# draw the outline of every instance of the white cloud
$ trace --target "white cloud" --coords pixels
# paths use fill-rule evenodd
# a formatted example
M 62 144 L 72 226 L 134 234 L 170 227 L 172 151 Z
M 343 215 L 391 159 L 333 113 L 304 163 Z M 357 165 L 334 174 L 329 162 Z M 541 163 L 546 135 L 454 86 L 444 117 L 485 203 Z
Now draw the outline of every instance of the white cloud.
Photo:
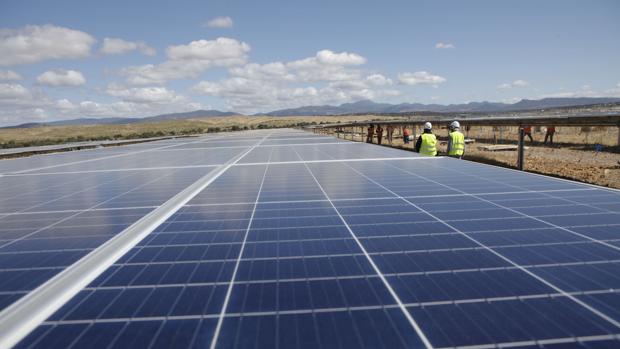
M 408 72 L 400 73 L 398 75 L 398 79 L 401 84 L 410 85 L 415 85 L 424 84 L 431 85 L 435 87 L 444 82 L 447 81 L 445 78 L 438 75 L 434 75 L 426 71 L 419 71 L 412 73 Z
M 345 52 L 337 53 L 330 50 L 320 50 L 315 56 L 286 63 L 287 69 L 295 74 L 296 78 L 301 81 L 337 81 L 359 79 L 362 73 L 359 70 L 348 68 L 350 66 L 357 66 L 365 63 L 366 59 L 358 54 Z
M 217 17 L 212 19 L 207 22 L 204 26 L 212 28 L 229 28 L 233 27 L 233 21 L 230 17 L 226 16 L 220 16 L 222 17 Z
M 365 80 L 369 83 L 376 86 L 388 86 L 393 84 L 392 80 L 380 74 L 373 74 L 368 76 L 367 76 Z
M 119 85 L 109 85 L 107 92 L 111 95 L 117 95 L 120 101 L 110 102 L 105 103 L 91 100 L 74 101 L 64 98 L 56 100 L 52 99 L 41 91 L 36 89 L 31 91 L 19 84 L 0 84 L 0 125 L 14 125 L 26 122 L 40 121 L 44 119 L 50 121 L 70 118 L 93 117 L 130 117 L 149 116 L 167 113 L 189 111 L 204 108 L 201 104 L 193 102 L 171 90 L 157 87 L 153 88 L 125 88 Z
M 19 74 L 13 71 L 9 70 L 0 70 L 0 81 L 13 81 L 22 80 L 22 76 Z
M 37 77 L 37 82 L 42 85 L 55 86 L 78 86 L 86 84 L 86 80 L 81 72 L 72 70 L 64 70 L 60 69 L 60 70 L 47 71 Z
M 337 53 L 330 50 L 322 50 L 316 53 L 316 57 L 317 61 L 323 64 L 330 65 L 342 65 L 340 66 L 349 65 L 361 65 L 366 63 L 366 59 L 358 54 L 345 52 Z
M 72 59 L 81 58 L 89 56 L 91 47 L 96 41 L 92 36 L 84 32 L 67 28 L 50 25 L 39 26 L 33 25 L 17 29 L 0 29 L 0 66 L 9 66 L 13 65 L 34 63 L 50 59 Z
M 365 58 L 355 53 L 322 50 L 310 57 L 288 62 L 274 62 L 262 65 L 254 63 L 229 68 L 230 78 L 214 81 L 203 81 L 195 85 L 192 89 L 196 93 L 223 98 L 231 109 L 247 113 L 306 105 L 329 104 L 337 104 L 364 99 L 372 99 L 397 96 L 401 91 L 386 88 L 393 84 L 392 80 L 380 74 L 365 75 L 358 66 L 366 62 Z
M 206 60 L 216 62 L 220 65 L 231 65 L 245 63 L 245 54 L 251 50 L 248 44 L 233 39 L 221 37 L 215 40 L 201 40 L 193 41 L 186 45 L 169 46 L 167 50 L 167 55 L 170 60 L 182 60 L 186 61 L 201 60 Z
M 188 78 L 195 78 L 207 70 L 213 67 L 230 67 L 244 64 L 247 59 L 247 54 L 250 50 L 250 46 L 243 42 L 228 38 L 219 38 L 215 40 L 203 40 L 193 41 L 186 45 L 169 46 L 166 51 L 168 60 L 160 64 L 155 65 L 151 64 L 126 68 L 121 71 L 122 75 L 126 76 L 127 82 L 133 85 L 145 85 L 162 84 L 169 80 Z
M 140 103 L 176 103 L 185 99 L 175 93 L 175 92 L 164 87 L 152 87 L 128 88 L 115 84 L 111 84 L 106 88 L 106 93 L 112 96 L 118 97 L 127 102 Z
M 250 63 L 240 67 L 231 67 L 229 71 L 232 76 L 248 78 L 254 80 L 268 80 L 291 81 L 295 81 L 297 78 L 287 67 L 283 62 L 273 62 L 272 63 L 262 64 Z
M 0 83 L 0 112 L 4 111 L 9 112 L 18 112 L 19 110 L 43 107 L 49 103 L 49 98 L 38 90 L 32 91 L 20 84 Z
M 0 101 L 14 100 L 27 99 L 31 98 L 30 92 L 23 86 L 19 84 L 12 84 L 0 83 Z
M 452 43 L 448 43 L 438 42 L 435 46 L 435 48 L 440 49 L 454 49 L 455 47 Z
M 103 44 L 101 50 L 102 53 L 111 55 L 114 54 L 119 54 L 126 53 L 131 51 L 138 50 L 143 54 L 150 56 L 154 56 L 156 54 L 156 50 L 145 43 L 141 41 L 133 42 L 117 38 L 104 38 Z
M 497 85 L 497 89 L 510 89 L 516 87 L 524 87 L 529 86 L 529 82 L 522 80 L 519 79 L 509 83 L 503 83 L 499 85 Z

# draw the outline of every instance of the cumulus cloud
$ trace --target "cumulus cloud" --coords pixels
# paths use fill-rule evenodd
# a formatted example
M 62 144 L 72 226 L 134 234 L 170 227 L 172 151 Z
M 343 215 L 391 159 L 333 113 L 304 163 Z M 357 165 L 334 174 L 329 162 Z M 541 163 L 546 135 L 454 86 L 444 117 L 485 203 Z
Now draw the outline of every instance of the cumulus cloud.
M 8 83 L 0 83 L 0 111 L 4 110 L 11 112 L 16 112 L 23 109 L 31 109 L 43 107 L 49 103 L 49 98 L 38 90 L 32 91 L 20 84 Z
M 298 80 L 307 81 L 337 81 L 359 79 L 361 74 L 359 70 L 349 68 L 349 67 L 362 65 L 366 62 L 365 58 L 355 53 L 342 52 L 338 53 L 330 50 L 320 50 L 315 56 L 286 63 L 286 67 L 296 75 Z
M 438 75 L 434 75 L 426 71 L 419 71 L 414 73 L 406 72 L 398 74 L 398 80 L 401 84 L 410 85 L 418 85 L 422 84 L 431 85 L 435 87 L 444 82 L 448 80 L 445 78 Z
M 169 46 L 167 50 L 167 55 L 170 60 L 194 61 L 195 60 L 212 61 L 220 65 L 231 65 L 244 63 L 246 54 L 250 49 L 249 45 L 243 42 L 240 42 L 234 39 L 226 38 L 221 37 L 215 40 L 201 40 L 193 41 L 186 45 Z
M 147 85 L 162 84 L 169 80 L 187 78 L 195 78 L 202 73 L 211 68 L 216 67 L 228 67 L 245 64 L 247 58 L 247 54 L 250 50 L 250 46 L 243 42 L 228 38 L 219 38 L 215 40 L 201 40 L 193 41 L 186 45 L 169 46 L 166 51 L 168 60 L 160 64 L 151 64 L 126 68 L 121 71 L 122 75 L 126 76 L 127 82 L 133 85 Z
M 448 43 L 438 42 L 435 46 L 435 48 L 440 49 L 454 49 L 455 47 L 452 43 Z
M 23 86 L 19 84 L 14 84 L 0 83 L 0 100 L 5 101 L 9 100 L 13 100 L 26 99 L 31 97 L 30 91 Z
M 314 86 L 301 86 L 282 83 L 247 79 L 242 77 L 233 77 L 218 81 L 204 81 L 197 84 L 192 88 L 194 92 L 206 95 L 218 97 L 225 99 L 231 109 L 242 112 L 254 113 L 260 111 L 293 107 L 304 105 L 339 104 L 364 99 L 373 99 L 388 96 L 399 95 L 398 91 L 385 89 L 375 90 L 365 80 L 343 81 L 331 82 L 322 87 Z
M 204 26 L 212 28 L 229 28 L 233 27 L 233 21 L 230 17 L 226 16 L 221 16 L 212 19 L 205 23 Z
M 323 64 L 330 65 L 360 65 L 366 63 L 366 59 L 358 54 L 345 52 L 338 53 L 328 50 L 322 50 L 316 53 L 316 57 L 317 61 Z
M 19 74 L 13 71 L 9 70 L 0 70 L 0 81 L 12 81 L 21 80 L 22 78 L 23 77 Z
M 365 75 L 363 70 L 357 67 L 367 62 L 365 58 L 356 53 L 321 50 L 313 56 L 288 62 L 273 62 L 265 64 L 252 63 L 229 68 L 230 78 L 214 81 L 203 81 L 193 86 L 192 91 L 201 94 L 223 98 L 230 108 L 237 111 L 251 113 L 264 110 L 293 107 L 301 105 L 336 104 L 365 99 L 372 99 L 397 96 L 401 93 L 397 90 L 387 88 L 393 84 L 392 80 L 380 74 Z
M 112 96 L 118 97 L 127 102 L 140 103 L 176 103 L 184 100 L 184 97 L 177 95 L 175 92 L 164 87 L 152 87 L 130 88 L 115 84 L 111 84 L 106 88 L 106 93 Z
M 529 86 L 529 82 L 528 82 L 524 80 L 515 80 L 515 81 L 507 83 L 503 83 L 497 86 L 498 89 L 510 89 L 516 87 L 524 87 Z
M 115 54 L 121 54 L 136 50 L 140 51 L 141 53 L 149 56 L 153 56 L 156 54 L 156 50 L 145 43 L 141 41 L 133 42 L 117 38 L 104 38 L 103 44 L 100 51 L 104 54 L 112 55 Z
M 367 76 L 365 80 L 372 85 L 379 86 L 388 86 L 393 84 L 392 80 L 380 74 L 373 74 L 368 76 Z
M 295 81 L 297 78 L 283 62 L 273 62 L 272 63 L 262 64 L 251 63 L 238 67 L 231 67 L 229 71 L 232 76 L 241 77 L 253 80 L 268 80 L 291 81 Z
M 118 95 L 123 94 L 120 101 L 110 102 L 100 102 L 91 100 L 73 101 L 65 98 L 54 100 L 48 96 L 37 91 L 29 91 L 22 87 L 7 87 L 0 84 L 0 125 L 14 125 L 27 122 L 41 121 L 43 117 L 47 121 L 86 117 L 132 117 L 149 116 L 166 113 L 190 111 L 204 108 L 201 104 L 190 101 L 185 97 L 174 94 L 174 97 L 169 97 L 175 92 L 167 91 L 146 89 L 142 90 L 130 90 L 124 93 L 119 91 Z
M 13 65 L 34 63 L 50 59 L 73 59 L 86 57 L 90 55 L 91 46 L 97 41 L 92 36 L 82 31 L 51 25 L 46 25 L 40 26 L 32 25 L 17 29 L 0 29 L 0 66 L 9 66 Z
M 60 69 L 60 70 L 47 71 L 37 77 L 37 82 L 42 85 L 53 86 L 78 86 L 86 84 L 86 80 L 81 72 L 72 70 L 64 70 Z

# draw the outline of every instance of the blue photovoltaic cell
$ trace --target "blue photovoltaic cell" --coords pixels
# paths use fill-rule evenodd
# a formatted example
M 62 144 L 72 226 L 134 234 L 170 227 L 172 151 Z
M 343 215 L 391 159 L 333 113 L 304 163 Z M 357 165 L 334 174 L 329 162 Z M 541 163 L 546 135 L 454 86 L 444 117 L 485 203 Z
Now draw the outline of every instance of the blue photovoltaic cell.
M 0 277 L 0 305 L 7 306 L 126 227 L 217 166 L 239 154 L 248 153 L 77 294 L 19 344 L 21 348 L 208 347 L 213 343 L 222 348 L 347 348 L 476 347 L 612 348 L 619 345 L 620 333 L 620 192 L 448 158 L 422 158 L 411 152 L 324 137 L 293 130 L 249 131 L 207 138 L 158 142 L 113 153 L 94 152 L 93 161 L 61 155 L 56 162 L 21 161 L 5 172 L 29 171 L 49 174 L 8 176 L 5 183 L 29 183 L 24 192 L 2 187 L 14 200 L 0 200 L 0 221 L 4 221 L 0 239 Z M 152 185 L 128 193 L 145 174 L 158 175 Z M 80 211 L 89 202 L 100 204 L 99 210 Z M 35 228 L 55 225 L 22 240 Z M 51 180 L 51 186 L 40 186 L 42 180 Z M 75 191 L 69 176 L 82 191 Z

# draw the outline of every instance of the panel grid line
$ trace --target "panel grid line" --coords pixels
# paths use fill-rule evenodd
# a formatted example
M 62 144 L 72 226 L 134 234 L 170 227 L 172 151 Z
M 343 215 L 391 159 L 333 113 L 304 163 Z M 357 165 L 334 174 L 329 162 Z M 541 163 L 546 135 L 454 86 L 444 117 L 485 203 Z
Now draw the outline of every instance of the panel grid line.
M 261 193 L 265 180 L 268 171 L 269 165 L 266 165 L 257 194 L 253 210 L 249 219 L 248 223 L 240 249 L 227 290 L 214 332 L 210 345 L 210 349 L 214 349 L 216 348 L 219 336 L 227 309 L 234 285 L 236 276 L 243 256 L 246 241 L 249 234 L 252 223 L 259 201 Z M 273 153 L 273 149 L 269 157 L 270 160 Z
M 515 262 L 511 259 L 498 252 L 482 243 L 448 223 L 443 221 L 434 215 L 396 193 L 392 191 L 388 188 L 362 173 L 348 164 L 344 164 L 363 177 L 380 187 L 413 206 L 428 214 L 431 217 L 444 224 L 474 242 L 503 260 L 513 265 L 539 281 L 553 289 L 557 292 L 562 294 L 566 297 L 605 320 L 616 327 L 620 329 L 620 323 L 606 314 L 598 310 L 577 298 L 569 294 L 564 290 Z M 400 170 L 411 174 L 422 179 L 433 181 L 422 176 L 401 169 Z M 437 182 L 436 183 L 456 191 L 458 190 Z
M 427 349 L 431 349 L 434 347 L 421 329 L 419 325 L 410 313 L 404 306 L 402 301 L 387 280 L 368 253 L 348 224 L 342 216 L 308 165 L 308 163 L 304 163 L 304 165 L 325 197 L 336 212 L 345 226 L 355 240 L 357 244 L 371 265 L 372 267 L 397 303 L 400 309 L 409 322 Z M 297 154 L 301 158 L 298 152 L 294 149 L 293 149 Z

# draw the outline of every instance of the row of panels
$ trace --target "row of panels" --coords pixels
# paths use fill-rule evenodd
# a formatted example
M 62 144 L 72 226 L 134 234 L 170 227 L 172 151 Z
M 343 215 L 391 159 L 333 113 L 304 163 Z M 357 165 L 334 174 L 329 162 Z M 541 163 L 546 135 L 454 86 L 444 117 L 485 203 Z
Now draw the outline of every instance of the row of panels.
M 239 162 L 259 162 L 348 159 L 371 159 L 362 162 L 234 166 L 206 188 L 20 343 L 20 347 L 113 347 L 208 346 L 214 341 L 221 347 L 423 347 L 425 339 L 435 347 L 523 342 L 527 346 L 541 340 L 596 346 L 612 344 L 620 331 L 613 321 L 620 321 L 617 311 L 620 258 L 614 227 L 620 225 L 619 194 L 570 183 L 447 159 L 380 161 L 376 158 L 406 158 L 416 154 L 367 145 L 342 145 L 327 138 L 308 139 L 308 134 L 280 132 L 272 144 L 305 144 L 297 147 L 259 147 Z M 51 255 L 84 250 L 76 234 L 75 249 L 47 248 L 43 239 L 21 245 Z M 31 267 L 30 273 L 50 271 Z M 0 259 L 13 252 L 0 250 Z M 530 209 L 535 204 L 549 209 Z

